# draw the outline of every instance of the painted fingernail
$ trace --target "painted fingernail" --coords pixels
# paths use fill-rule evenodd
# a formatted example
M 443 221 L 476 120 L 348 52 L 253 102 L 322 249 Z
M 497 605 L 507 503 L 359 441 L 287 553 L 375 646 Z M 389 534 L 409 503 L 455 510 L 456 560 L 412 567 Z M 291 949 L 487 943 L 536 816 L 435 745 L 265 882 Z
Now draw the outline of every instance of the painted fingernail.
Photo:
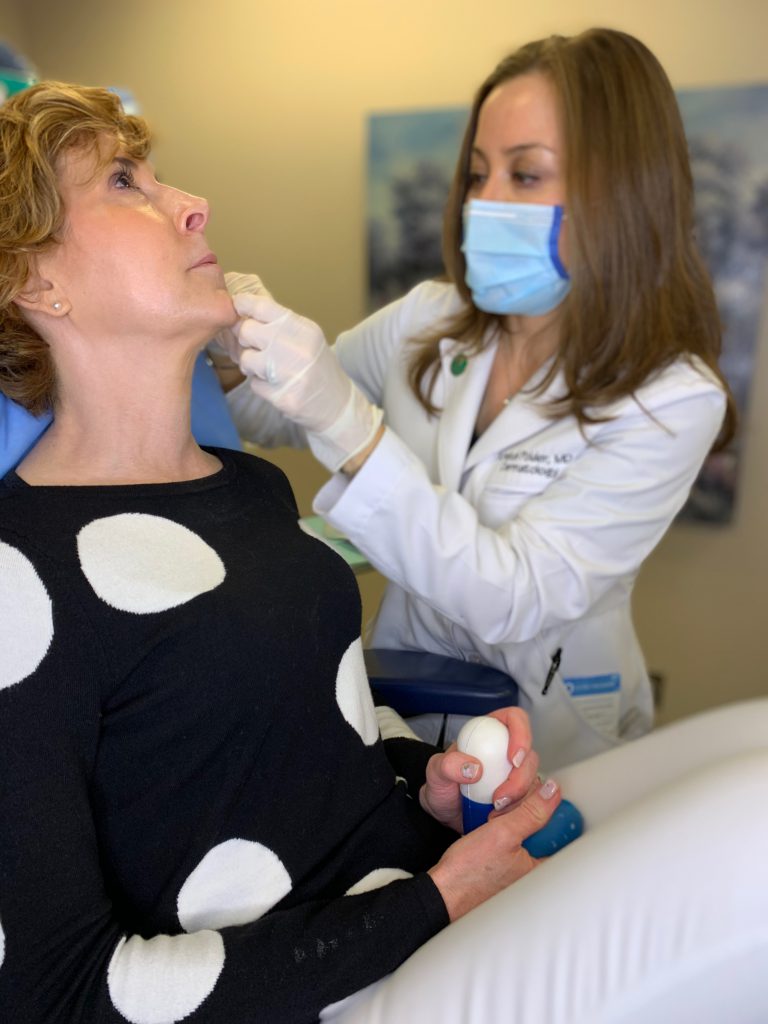
M 512 759 L 512 764 L 515 768 L 519 768 L 523 763 L 526 757 L 526 750 L 522 748 L 517 751 Z
M 478 766 L 473 763 L 465 763 L 462 767 L 461 772 L 462 776 L 467 779 L 473 779 L 477 774 Z
M 511 799 L 505 796 L 495 801 L 493 805 L 495 810 L 501 810 L 507 806 L 511 803 Z
M 549 799 L 553 797 L 558 788 L 557 783 L 553 780 L 549 778 L 541 787 L 539 791 L 540 796 L 545 799 Z

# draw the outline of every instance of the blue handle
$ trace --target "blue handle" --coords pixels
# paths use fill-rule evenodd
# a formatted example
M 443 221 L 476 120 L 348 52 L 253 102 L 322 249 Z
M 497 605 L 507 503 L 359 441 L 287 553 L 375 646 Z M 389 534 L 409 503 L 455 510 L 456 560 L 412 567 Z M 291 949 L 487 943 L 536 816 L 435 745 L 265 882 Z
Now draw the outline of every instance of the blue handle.
M 493 808 L 493 804 L 486 804 L 471 800 L 462 794 L 462 804 L 463 824 L 464 834 L 467 834 L 483 824 L 485 824 Z
M 570 801 L 563 799 L 547 824 L 541 829 L 526 839 L 522 845 L 532 857 L 540 858 L 550 856 L 567 845 L 582 834 L 584 825 L 582 815 Z
M 532 857 L 540 858 L 550 856 L 567 845 L 583 833 L 583 816 L 570 801 L 563 799 L 550 820 L 544 827 L 526 839 L 522 845 Z M 465 834 L 484 824 L 493 808 L 493 804 L 482 804 L 462 796 L 462 807 Z

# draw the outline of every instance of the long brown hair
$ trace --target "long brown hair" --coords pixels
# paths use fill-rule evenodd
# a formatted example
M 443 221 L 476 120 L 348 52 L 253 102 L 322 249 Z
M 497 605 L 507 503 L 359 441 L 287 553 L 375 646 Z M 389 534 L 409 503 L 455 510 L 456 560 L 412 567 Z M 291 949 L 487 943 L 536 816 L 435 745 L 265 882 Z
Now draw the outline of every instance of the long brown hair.
M 567 392 L 551 406 L 552 416 L 574 415 L 580 425 L 601 420 L 600 408 L 635 392 L 646 380 L 678 358 L 698 356 L 720 380 L 729 401 L 719 445 L 732 439 L 736 422 L 735 404 L 717 363 L 721 345 L 721 328 L 712 285 L 695 244 L 693 186 L 683 125 L 673 89 L 659 61 L 641 42 L 623 32 L 597 28 L 573 37 L 554 36 L 527 44 L 503 60 L 479 88 L 472 106 L 445 214 L 443 250 L 447 274 L 467 304 L 461 312 L 415 340 L 408 381 L 427 411 L 437 413 L 430 396 L 439 367 L 439 341 L 447 335 L 464 345 L 469 354 L 480 350 L 503 326 L 503 318 L 476 309 L 465 281 L 465 261 L 461 249 L 463 208 L 468 189 L 471 152 L 481 106 L 491 91 L 504 82 L 525 72 L 541 72 L 550 78 L 558 95 L 565 143 L 565 173 L 571 290 L 561 306 L 559 316 L 560 344 L 551 368 L 538 389 L 542 392 L 562 370 Z
M 58 173 L 62 156 L 72 148 L 84 148 L 99 156 L 99 141 L 106 137 L 114 141 L 113 151 L 101 150 L 101 158 L 108 162 L 119 148 L 134 159 L 144 159 L 150 143 L 147 125 L 141 118 L 125 114 L 117 95 L 105 89 L 75 86 L 56 82 L 42 82 L 16 94 L 0 107 L 0 391 L 35 414 L 51 406 L 55 391 L 55 375 L 48 345 L 22 316 L 15 300 L 24 289 L 34 269 L 36 256 L 57 244 L 66 216 L 58 189 Z

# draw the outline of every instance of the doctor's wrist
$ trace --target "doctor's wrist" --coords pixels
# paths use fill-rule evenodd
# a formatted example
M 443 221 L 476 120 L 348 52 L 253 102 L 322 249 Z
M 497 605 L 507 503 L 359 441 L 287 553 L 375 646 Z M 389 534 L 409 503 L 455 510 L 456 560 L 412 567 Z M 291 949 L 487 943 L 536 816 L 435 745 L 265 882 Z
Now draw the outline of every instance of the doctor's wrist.
M 378 445 L 384 434 L 385 428 L 383 423 L 380 423 L 376 432 L 371 440 L 364 448 L 357 452 L 341 466 L 341 471 L 345 476 L 352 477 L 360 470 L 368 458 Z

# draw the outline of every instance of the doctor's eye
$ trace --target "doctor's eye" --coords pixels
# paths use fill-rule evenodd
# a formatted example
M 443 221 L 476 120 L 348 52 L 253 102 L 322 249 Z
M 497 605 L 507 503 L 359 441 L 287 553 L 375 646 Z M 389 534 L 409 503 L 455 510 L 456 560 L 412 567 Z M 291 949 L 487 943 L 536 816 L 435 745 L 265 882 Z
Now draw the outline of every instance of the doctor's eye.
M 478 171 L 470 171 L 467 177 L 467 191 L 473 191 L 482 187 L 485 183 L 487 179 L 487 175 Z
M 533 187 L 540 179 L 538 175 L 519 170 L 515 170 L 512 175 L 514 182 L 524 188 Z

